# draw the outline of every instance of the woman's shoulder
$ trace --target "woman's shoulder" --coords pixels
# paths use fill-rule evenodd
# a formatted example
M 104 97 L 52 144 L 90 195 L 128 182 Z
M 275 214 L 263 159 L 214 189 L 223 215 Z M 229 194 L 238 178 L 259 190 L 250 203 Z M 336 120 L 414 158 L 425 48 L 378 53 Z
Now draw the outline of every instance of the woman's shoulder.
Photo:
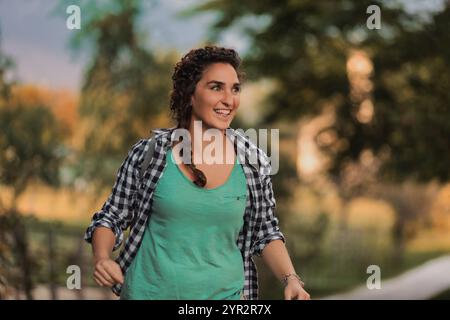
M 154 148 L 157 140 L 160 140 L 166 138 L 166 134 L 170 132 L 173 128 L 158 128 L 150 130 L 150 133 L 148 137 L 141 138 L 134 143 L 129 150 L 128 155 L 131 161 L 136 167 L 140 167 L 149 152 L 153 153 Z
M 149 136 L 144 138 L 140 138 L 138 141 L 133 144 L 130 151 L 136 153 L 140 154 L 140 156 L 144 156 L 143 155 L 148 149 L 151 144 L 156 140 L 160 139 L 172 130 L 174 128 L 158 128 L 154 129 L 151 129 L 150 132 Z
M 130 158 L 131 162 L 135 164 L 139 164 L 142 160 L 144 157 L 145 153 L 148 148 L 150 141 L 151 140 L 146 138 L 142 138 L 135 142 L 131 147 L 128 152 L 128 157 Z
M 264 150 L 260 147 L 241 129 L 236 129 L 228 128 L 229 132 L 237 138 L 238 142 L 237 144 L 239 151 L 244 153 L 246 157 L 255 168 L 259 170 L 260 174 L 266 175 L 270 173 L 271 169 L 271 163 L 270 159 Z

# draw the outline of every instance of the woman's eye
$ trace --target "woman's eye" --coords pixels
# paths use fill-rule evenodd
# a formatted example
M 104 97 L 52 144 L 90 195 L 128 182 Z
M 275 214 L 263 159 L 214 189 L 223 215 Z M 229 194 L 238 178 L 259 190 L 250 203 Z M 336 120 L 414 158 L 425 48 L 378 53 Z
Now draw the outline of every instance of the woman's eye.
M 239 87 L 235 87 L 231 90 L 235 93 L 239 93 L 241 90 L 241 88 Z M 214 86 L 210 88 L 215 91 L 219 91 L 223 89 L 219 86 Z

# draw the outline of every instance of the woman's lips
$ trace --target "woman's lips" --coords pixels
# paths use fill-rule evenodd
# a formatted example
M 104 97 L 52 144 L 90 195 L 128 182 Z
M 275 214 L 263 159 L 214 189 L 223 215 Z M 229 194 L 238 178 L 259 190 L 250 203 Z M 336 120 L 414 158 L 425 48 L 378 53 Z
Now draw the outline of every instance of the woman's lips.
M 232 112 L 231 109 L 214 109 L 214 113 L 220 118 L 224 119 L 228 119 L 231 115 Z

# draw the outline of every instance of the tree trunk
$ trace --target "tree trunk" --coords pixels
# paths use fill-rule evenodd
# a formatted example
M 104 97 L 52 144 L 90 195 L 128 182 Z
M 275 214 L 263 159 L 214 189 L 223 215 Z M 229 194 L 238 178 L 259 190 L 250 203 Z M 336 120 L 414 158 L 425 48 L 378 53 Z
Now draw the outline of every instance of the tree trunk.
M 404 232 L 405 224 L 403 220 L 397 216 L 397 220 L 394 226 L 393 231 L 393 239 L 394 245 L 393 256 L 393 260 L 396 265 L 401 265 L 399 264 L 403 263 L 403 258 L 405 246 L 405 239 Z
M 27 300 L 33 300 L 32 291 L 31 267 L 31 263 L 28 250 L 28 242 L 26 230 L 26 226 L 23 224 L 22 219 L 14 210 L 11 217 L 14 221 L 12 230 L 14 238 L 16 250 L 17 250 L 17 256 L 19 267 L 21 268 L 22 280 L 22 284 L 25 295 Z
M 54 237 L 53 231 L 50 226 L 47 231 L 48 249 L 49 259 L 48 263 L 49 270 L 48 268 L 49 274 L 49 288 L 52 301 L 53 300 L 57 300 L 57 294 L 55 270 L 55 258 Z

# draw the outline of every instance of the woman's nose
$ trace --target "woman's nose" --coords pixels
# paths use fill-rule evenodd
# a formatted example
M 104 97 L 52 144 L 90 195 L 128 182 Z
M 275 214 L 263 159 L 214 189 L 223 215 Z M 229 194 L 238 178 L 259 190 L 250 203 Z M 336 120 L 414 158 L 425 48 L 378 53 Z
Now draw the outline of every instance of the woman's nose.
M 231 93 L 226 91 L 225 91 L 221 101 L 225 106 L 230 107 L 233 105 L 233 97 Z

